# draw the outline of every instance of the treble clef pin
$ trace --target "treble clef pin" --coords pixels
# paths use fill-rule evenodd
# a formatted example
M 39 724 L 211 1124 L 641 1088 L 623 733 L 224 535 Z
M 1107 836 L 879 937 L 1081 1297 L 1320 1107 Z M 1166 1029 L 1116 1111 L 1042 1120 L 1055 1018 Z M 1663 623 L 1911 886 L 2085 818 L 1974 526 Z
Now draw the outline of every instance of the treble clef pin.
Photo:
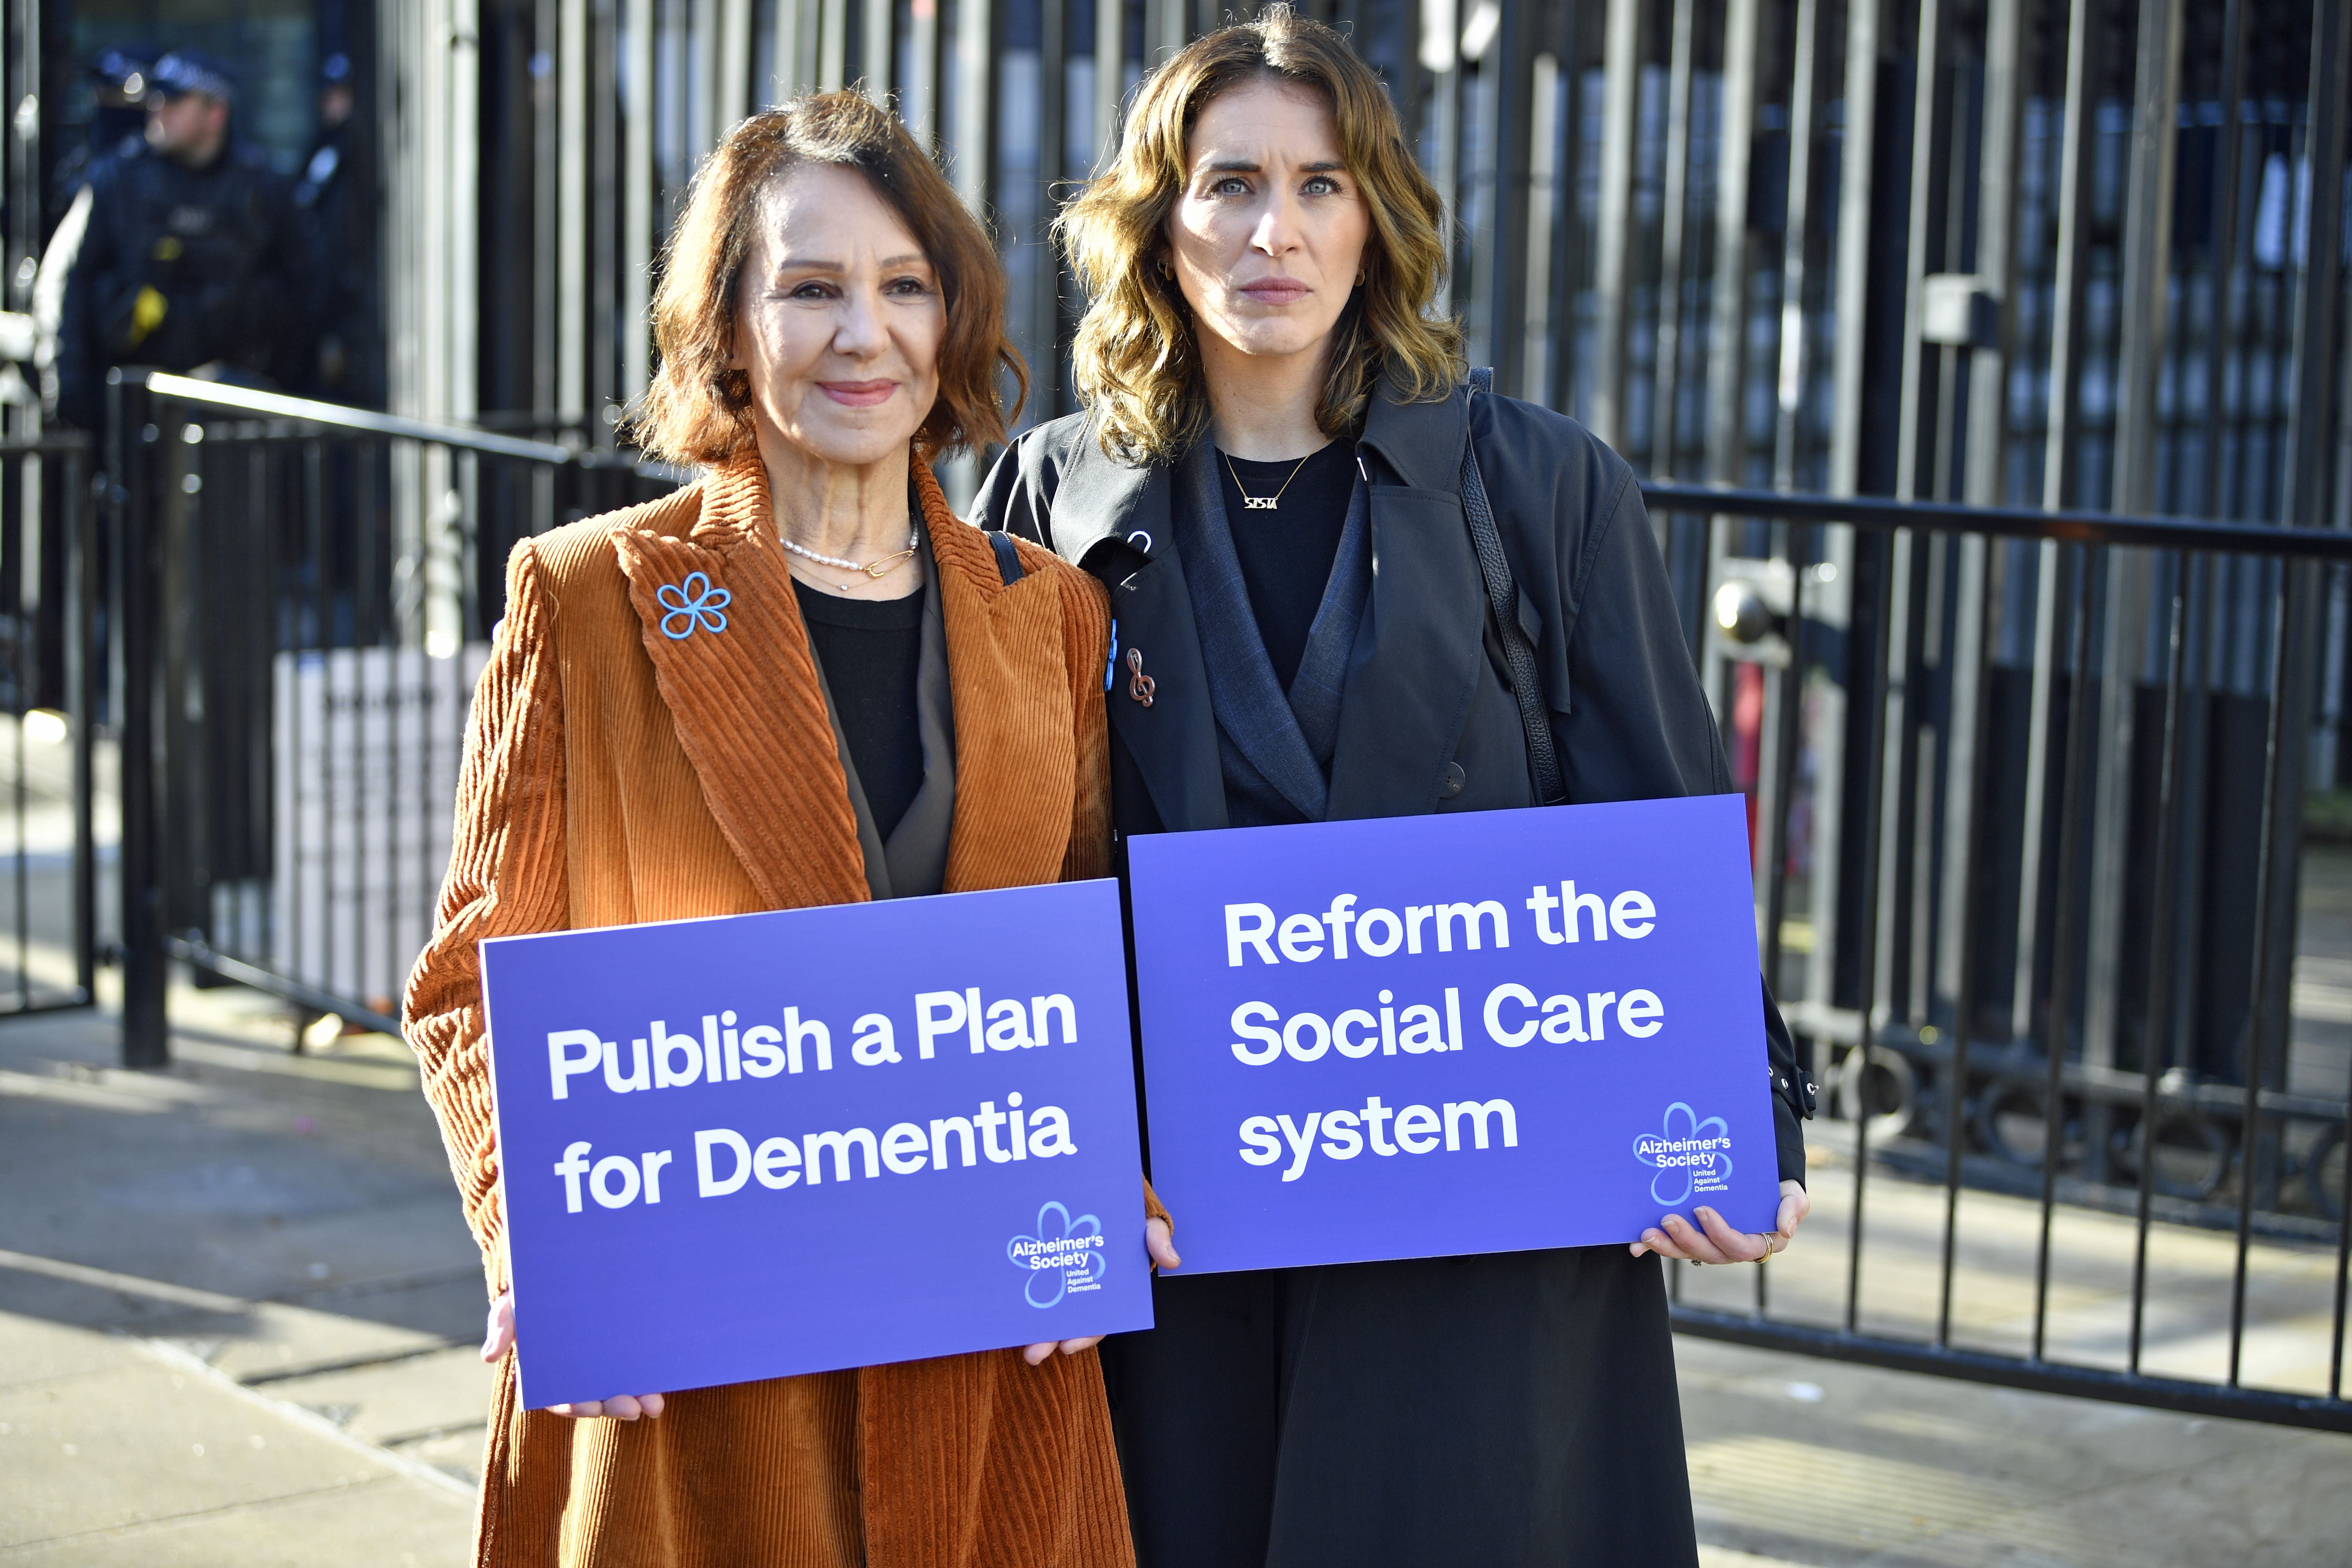
M 1131 673 L 1128 687 L 1129 695 L 1136 701 L 1147 709 L 1153 705 L 1156 682 L 1143 672 L 1143 657 L 1139 648 L 1130 647 L 1128 652 L 1126 661 Z

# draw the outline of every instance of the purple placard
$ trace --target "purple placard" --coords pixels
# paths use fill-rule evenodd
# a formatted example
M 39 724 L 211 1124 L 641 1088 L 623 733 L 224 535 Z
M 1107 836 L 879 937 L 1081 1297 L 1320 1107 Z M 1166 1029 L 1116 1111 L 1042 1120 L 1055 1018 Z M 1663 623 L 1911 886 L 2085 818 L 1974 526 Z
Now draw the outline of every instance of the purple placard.
M 1708 1204 L 1748 1232 L 1771 1225 L 1779 1189 L 1743 803 L 1727 795 L 1140 837 L 1129 840 L 1130 890 L 1154 1183 L 1176 1218 L 1187 1273 L 1626 1242 L 1665 1215 Z
M 492 1063 L 523 1392 L 527 1407 L 937 1356 L 1150 1326 L 1131 1047 L 1117 883 L 1103 880 L 488 941 L 482 944 L 485 1008 L 493 1030 Z

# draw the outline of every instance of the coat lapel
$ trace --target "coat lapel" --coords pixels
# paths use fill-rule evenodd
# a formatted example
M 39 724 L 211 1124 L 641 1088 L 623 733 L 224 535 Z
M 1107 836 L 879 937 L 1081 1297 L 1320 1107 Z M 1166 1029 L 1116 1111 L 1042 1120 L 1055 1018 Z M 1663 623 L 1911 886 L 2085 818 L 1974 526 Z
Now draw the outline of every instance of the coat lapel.
M 1459 501 L 1451 496 L 1377 485 L 1370 489 L 1374 590 L 1358 637 L 1342 700 L 1333 763 L 1328 820 L 1424 814 L 1434 809 L 1444 772 L 1465 727 L 1484 657 L 1484 592 Z
M 1179 547 L 1193 601 L 1193 619 L 1213 713 L 1224 736 L 1276 797 L 1247 803 L 1273 813 L 1284 803 L 1306 821 L 1323 820 L 1328 794 L 1325 773 L 1273 668 L 1246 586 L 1223 505 L 1212 447 L 1204 439 L 1177 465 L 1185 509 L 1178 517 Z
M 868 892 L 856 826 L 816 668 L 773 523 L 763 468 L 754 451 L 706 477 L 699 513 L 683 537 L 630 526 L 614 529 L 613 538 L 658 688 L 713 816 L 761 896 L 773 908 L 796 908 L 866 900 Z
M 1154 811 L 1166 831 L 1188 831 L 1229 826 L 1215 726 L 1190 590 L 1172 536 L 1172 479 L 1169 467 L 1133 468 L 1112 460 L 1090 439 L 1085 442 L 1055 493 L 1052 533 L 1058 552 L 1107 584 L 1113 626 L 1112 667 L 1105 694 L 1111 727 L 1142 776 Z M 1152 698 L 1149 708 L 1138 700 L 1130 655 L 1140 655 Z
M 1227 808 L 1214 719 L 1189 586 L 1172 546 L 1159 554 L 1110 584 L 1111 611 L 1117 639 L 1108 701 L 1112 727 L 1138 766 L 1161 826 L 1170 832 L 1228 826 Z M 1150 679 L 1149 707 L 1138 696 L 1138 673 L 1129 661 L 1140 656 L 1140 677 Z
M 1072 830 L 1077 785 L 1073 683 L 1067 666 L 1063 587 L 1049 572 L 1029 572 L 1009 586 L 980 531 L 954 517 L 928 467 L 916 465 L 916 482 L 940 581 L 953 709 L 958 781 L 944 889 L 951 892 L 1039 884 L 1058 879 Z
M 1486 597 L 1458 493 L 1459 463 L 1468 427 L 1460 394 L 1440 404 L 1400 405 L 1390 401 L 1385 385 L 1374 398 L 1363 439 L 1404 482 L 1369 488 L 1373 589 L 1349 668 L 1332 767 L 1328 820 L 1425 814 L 1435 809 L 1443 775 L 1465 725 L 1484 658 Z

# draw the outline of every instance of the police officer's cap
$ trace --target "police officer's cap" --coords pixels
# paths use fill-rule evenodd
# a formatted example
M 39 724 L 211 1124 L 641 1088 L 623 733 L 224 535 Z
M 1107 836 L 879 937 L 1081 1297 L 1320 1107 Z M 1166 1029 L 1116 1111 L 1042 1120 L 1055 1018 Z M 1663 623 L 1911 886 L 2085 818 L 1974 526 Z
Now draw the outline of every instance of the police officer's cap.
M 110 47 L 99 54 L 89 66 L 89 79 L 100 88 L 136 100 L 144 94 L 155 57 L 150 49 Z
M 149 77 L 151 96 L 169 99 L 190 93 L 200 93 L 231 106 L 236 100 L 236 81 L 232 68 L 218 57 L 199 49 L 174 49 L 157 61 Z

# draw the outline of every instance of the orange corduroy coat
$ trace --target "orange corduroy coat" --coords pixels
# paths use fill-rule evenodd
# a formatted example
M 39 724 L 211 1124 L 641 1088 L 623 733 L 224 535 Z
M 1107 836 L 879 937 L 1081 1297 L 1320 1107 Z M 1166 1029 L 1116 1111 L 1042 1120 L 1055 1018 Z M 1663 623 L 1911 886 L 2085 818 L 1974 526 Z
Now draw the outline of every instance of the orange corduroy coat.
M 852 805 L 755 454 L 661 501 L 563 527 L 517 547 L 509 568 L 509 606 L 476 697 L 459 791 L 454 852 L 435 935 L 410 980 L 404 1016 L 494 1294 L 508 1284 L 476 943 L 488 937 L 848 902 L 868 897 Z M 1093 1352 L 1033 1367 L 1008 1351 L 670 1394 L 659 1419 L 576 1421 L 518 1408 L 512 1354 L 502 1367 L 489 1420 L 476 1549 L 479 1564 L 762 1565 L 766 1568 L 1124 1568 L 1134 1562 L 1098 1363 Z M 958 780 L 945 887 L 954 892 L 1104 875 L 1109 863 L 1107 745 L 1100 687 L 1108 630 L 1100 587 L 1043 550 L 1020 546 L 1025 574 L 1008 587 L 983 535 L 953 517 L 926 468 L 916 476 L 940 584 L 951 686 Z M 730 594 L 724 633 L 663 637 L 657 589 L 699 571 Z

